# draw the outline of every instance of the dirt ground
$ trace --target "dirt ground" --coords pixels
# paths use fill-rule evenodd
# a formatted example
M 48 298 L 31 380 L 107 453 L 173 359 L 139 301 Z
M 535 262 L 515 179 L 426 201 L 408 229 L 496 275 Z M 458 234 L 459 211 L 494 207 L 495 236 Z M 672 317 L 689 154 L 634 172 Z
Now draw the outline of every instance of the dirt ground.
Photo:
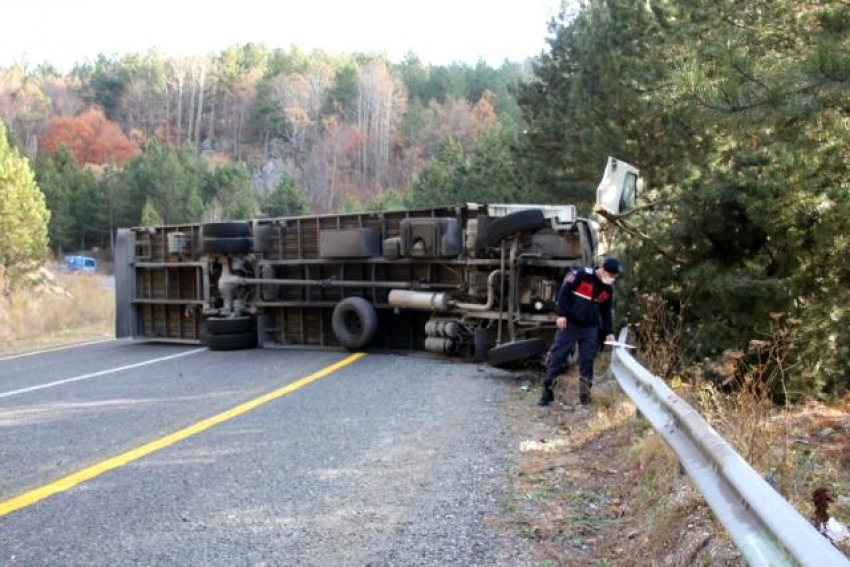
M 556 402 L 550 407 L 538 407 L 541 373 L 519 374 L 506 411 L 521 442 L 518 468 L 513 479 L 513 493 L 505 506 L 507 513 L 494 521 L 502 530 L 529 538 L 537 566 L 693 566 L 729 566 L 746 564 L 723 528 L 681 469 L 674 454 L 645 420 L 635 416 L 635 409 L 612 377 L 597 379 L 590 408 L 578 406 L 578 380 L 574 370 L 561 377 L 556 388 Z M 800 409 L 794 416 L 810 416 L 783 424 L 792 447 L 800 443 L 819 459 L 832 460 L 813 469 L 812 482 L 837 479 L 829 485 L 838 492 L 830 513 L 846 524 L 850 519 L 850 450 L 850 397 L 845 408 L 816 407 L 814 413 L 827 419 L 812 419 L 811 407 Z M 794 480 L 805 493 L 811 486 L 789 475 L 786 484 Z M 607 369 L 607 360 L 599 359 L 597 371 Z

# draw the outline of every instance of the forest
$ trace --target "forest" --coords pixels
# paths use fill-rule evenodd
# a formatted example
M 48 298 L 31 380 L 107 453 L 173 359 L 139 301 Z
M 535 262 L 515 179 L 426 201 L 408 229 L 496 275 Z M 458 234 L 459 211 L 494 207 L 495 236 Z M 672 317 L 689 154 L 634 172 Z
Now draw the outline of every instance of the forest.
M 666 322 L 652 341 L 675 340 L 678 347 L 666 377 L 697 370 L 720 381 L 757 367 L 778 401 L 813 394 L 826 397 L 842 395 L 850 384 L 848 261 L 850 206 L 850 5 L 844 0 L 720 0 L 712 3 L 657 0 L 588 0 L 566 4 L 549 25 L 548 46 L 538 57 L 493 68 L 484 63 L 427 66 L 412 53 L 399 63 L 369 54 L 336 54 L 276 49 L 257 44 L 227 47 L 218 53 L 179 59 L 155 52 L 98 58 L 61 74 L 48 63 L 0 68 L 0 178 L 2 182 L 0 268 L 8 279 L 29 261 L 65 251 L 108 250 L 116 227 L 298 214 L 414 207 L 468 201 L 574 203 L 588 216 L 601 169 L 609 154 L 639 166 L 647 183 L 638 212 L 617 221 L 616 246 L 626 269 L 618 288 L 618 320 L 638 327 L 661 312 Z
M 175 59 L 154 52 L 117 58 L 99 57 L 94 63 L 79 65 L 64 77 L 45 63 L 31 70 L 18 66 L 0 71 L 0 116 L 7 125 L 13 142 L 30 158 L 54 219 L 49 223 L 52 249 L 105 248 L 116 226 L 334 211 L 400 200 L 424 165 L 441 150 L 451 159 L 471 156 L 485 137 L 493 144 L 503 143 L 498 125 L 518 121 L 518 108 L 508 88 L 522 77 L 523 65 L 506 63 L 500 70 L 483 64 L 428 68 L 413 55 L 396 65 L 374 56 L 302 53 L 296 48 L 271 50 L 262 45 L 232 46 L 215 55 Z M 428 200 L 428 195 L 409 195 L 409 202 Z

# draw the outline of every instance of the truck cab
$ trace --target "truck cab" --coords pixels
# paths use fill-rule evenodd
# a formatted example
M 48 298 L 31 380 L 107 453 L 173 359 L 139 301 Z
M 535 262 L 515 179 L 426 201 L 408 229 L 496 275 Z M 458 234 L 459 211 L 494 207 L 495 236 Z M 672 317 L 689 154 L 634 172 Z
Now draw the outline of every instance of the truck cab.
M 633 209 L 636 205 L 640 184 L 639 172 L 635 167 L 609 156 L 601 181 L 596 192 L 596 210 L 615 215 L 622 215 Z

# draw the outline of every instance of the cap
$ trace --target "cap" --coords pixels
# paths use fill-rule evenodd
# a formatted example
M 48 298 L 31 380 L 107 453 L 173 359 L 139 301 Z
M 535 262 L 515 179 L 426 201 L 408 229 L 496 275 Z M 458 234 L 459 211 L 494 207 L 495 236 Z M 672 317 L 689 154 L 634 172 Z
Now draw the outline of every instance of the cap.
M 606 271 L 612 274 L 619 274 L 621 270 L 621 265 L 618 259 L 611 257 L 605 259 L 601 267 Z

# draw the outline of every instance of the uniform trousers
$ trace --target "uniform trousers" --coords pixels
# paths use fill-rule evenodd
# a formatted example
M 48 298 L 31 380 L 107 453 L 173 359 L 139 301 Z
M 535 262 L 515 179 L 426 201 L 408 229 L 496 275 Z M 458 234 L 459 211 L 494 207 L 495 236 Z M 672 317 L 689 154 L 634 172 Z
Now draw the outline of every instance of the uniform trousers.
M 562 372 L 567 363 L 568 356 L 576 345 L 578 345 L 579 357 L 579 369 L 580 381 L 589 389 L 593 386 L 594 368 L 594 363 L 599 335 L 598 326 L 584 327 L 569 324 L 566 329 L 558 331 L 549 354 L 549 359 L 544 384 L 546 388 L 551 389 L 555 380 Z

